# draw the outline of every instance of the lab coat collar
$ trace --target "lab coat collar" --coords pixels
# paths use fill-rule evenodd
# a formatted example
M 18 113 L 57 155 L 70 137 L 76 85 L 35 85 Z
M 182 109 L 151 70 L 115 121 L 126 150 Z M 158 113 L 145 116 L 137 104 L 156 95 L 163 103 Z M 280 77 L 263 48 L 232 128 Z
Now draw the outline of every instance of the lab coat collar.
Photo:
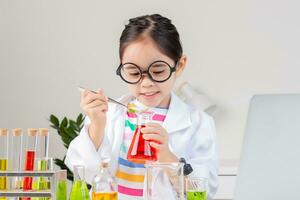
M 190 111 L 188 107 L 177 95 L 172 92 L 171 95 L 171 99 L 168 111 L 165 119 L 163 125 L 169 134 L 187 128 L 192 124 L 191 120 Z M 120 98 L 119 101 L 125 104 L 126 105 L 135 98 L 131 95 L 127 95 Z M 123 107 L 122 106 L 118 106 L 118 107 L 123 109 Z
M 166 129 L 169 134 L 186 128 L 190 126 L 191 126 L 190 112 L 187 105 L 176 95 L 173 92 L 171 95 L 171 99 L 168 112 L 164 121 L 163 125 Z

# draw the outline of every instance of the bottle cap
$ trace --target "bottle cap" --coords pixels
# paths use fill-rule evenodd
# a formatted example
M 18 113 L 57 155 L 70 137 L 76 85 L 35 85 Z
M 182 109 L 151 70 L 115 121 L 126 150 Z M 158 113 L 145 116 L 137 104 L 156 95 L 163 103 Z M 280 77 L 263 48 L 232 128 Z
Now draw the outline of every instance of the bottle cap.
M 38 133 L 38 129 L 34 128 L 28 128 L 27 133 L 28 136 L 36 136 Z
M 0 136 L 7 136 L 8 134 L 8 129 L 4 128 L 1 128 L 0 131 Z
M 14 128 L 13 131 L 13 136 L 21 136 L 22 134 L 22 129 L 20 128 Z
M 49 129 L 47 128 L 40 128 L 39 131 L 39 135 L 42 136 L 48 136 L 49 132 Z
M 109 166 L 110 158 L 102 158 L 101 162 L 100 167 L 105 168 L 107 168 Z
M 57 180 L 66 180 L 67 178 L 67 170 L 60 170 L 56 172 L 56 176 Z

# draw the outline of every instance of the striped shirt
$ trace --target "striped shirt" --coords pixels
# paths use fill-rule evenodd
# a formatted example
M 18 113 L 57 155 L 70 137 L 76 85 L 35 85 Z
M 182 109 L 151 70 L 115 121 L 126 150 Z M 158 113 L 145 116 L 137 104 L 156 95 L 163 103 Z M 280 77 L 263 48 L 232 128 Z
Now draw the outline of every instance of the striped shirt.
M 116 176 L 118 184 L 118 200 L 142 200 L 143 198 L 144 177 L 145 173 L 145 169 L 144 164 L 138 164 L 127 160 L 127 155 L 136 126 L 137 122 L 137 114 L 127 112 L 125 118 L 125 131 L 123 136 L 123 140 L 120 148 L 120 152 L 118 160 L 118 168 L 116 172 Z M 165 118 L 166 114 L 168 110 L 164 108 L 151 108 L 150 110 L 155 113 L 152 118 L 152 122 L 162 124 Z M 133 104 L 139 108 L 141 106 L 141 103 L 134 99 Z

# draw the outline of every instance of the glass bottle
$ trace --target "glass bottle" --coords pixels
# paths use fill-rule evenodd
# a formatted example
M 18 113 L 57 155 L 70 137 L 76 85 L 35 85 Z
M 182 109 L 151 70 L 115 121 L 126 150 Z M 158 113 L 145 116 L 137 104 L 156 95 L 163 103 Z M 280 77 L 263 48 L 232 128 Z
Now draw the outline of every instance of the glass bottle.
M 7 171 L 8 169 L 8 130 L 4 128 L 1 128 L 0 131 L 0 167 L 0 171 Z M 8 188 L 8 178 L 4 176 L 1 176 L 0 179 L 0 193 L 1 191 L 2 190 L 7 190 Z M 0 199 L 7 199 L 5 198 L 1 198 L 0 196 Z
M 145 111 L 143 112 L 137 113 L 137 125 L 128 151 L 127 158 L 129 161 L 137 163 L 143 164 L 147 161 L 155 161 L 157 160 L 157 156 L 156 149 L 150 146 L 150 141 L 144 139 L 143 137 L 143 133 L 140 129 L 144 128 L 146 123 L 151 122 L 152 118 L 152 117 L 154 113 L 149 111 Z
M 90 200 L 89 196 L 89 192 L 87 186 L 87 185 L 84 179 L 85 173 L 85 167 L 82 165 L 75 165 L 74 168 L 74 180 L 71 191 L 70 196 L 70 200 Z
M 57 186 L 56 184 L 56 199 L 59 200 L 67 200 L 67 180 L 66 182 L 67 176 L 67 171 L 65 170 L 61 170 L 56 173 Z
M 100 166 L 100 170 L 98 174 L 94 177 L 92 184 L 92 200 L 117 200 L 117 183 L 115 179 L 111 174 L 109 170 L 109 165 L 108 161 L 102 161 L 102 162 Z

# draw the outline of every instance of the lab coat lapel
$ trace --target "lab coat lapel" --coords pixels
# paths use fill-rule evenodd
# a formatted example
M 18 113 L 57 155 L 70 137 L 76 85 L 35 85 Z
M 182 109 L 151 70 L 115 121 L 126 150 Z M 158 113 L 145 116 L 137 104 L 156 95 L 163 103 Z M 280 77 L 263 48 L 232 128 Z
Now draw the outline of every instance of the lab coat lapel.
M 166 117 L 163 124 L 164 128 L 166 129 L 169 134 L 173 134 L 172 133 L 186 128 L 190 126 L 191 124 L 190 112 L 188 106 L 178 97 L 173 93 L 171 95 L 171 99 L 168 112 L 167 113 Z

